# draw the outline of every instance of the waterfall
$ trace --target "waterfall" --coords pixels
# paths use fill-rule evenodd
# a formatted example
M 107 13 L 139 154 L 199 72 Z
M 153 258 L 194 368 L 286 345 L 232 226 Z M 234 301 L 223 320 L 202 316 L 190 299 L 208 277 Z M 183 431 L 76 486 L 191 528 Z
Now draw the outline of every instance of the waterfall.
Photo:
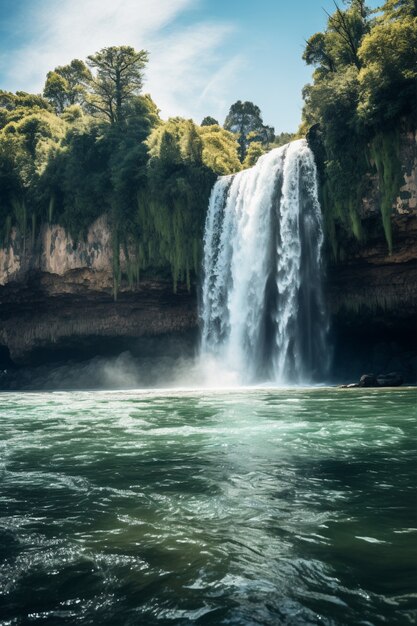
M 205 228 L 201 316 L 202 320 L 202 358 L 213 354 L 226 369 L 236 372 L 241 382 L 271 380 L 278 383 L 309 382 L 322 379 L 326 372 L 328 359 L 326 345 L 327 321 L 322 292 L 322 256 L 323 232 L 321 211 L 318 200 L 317 173 L 313 155 L 305 140 L 298 140 L 263 155 L 254 167 L 230 176 L 220 177 L 212 190 Z

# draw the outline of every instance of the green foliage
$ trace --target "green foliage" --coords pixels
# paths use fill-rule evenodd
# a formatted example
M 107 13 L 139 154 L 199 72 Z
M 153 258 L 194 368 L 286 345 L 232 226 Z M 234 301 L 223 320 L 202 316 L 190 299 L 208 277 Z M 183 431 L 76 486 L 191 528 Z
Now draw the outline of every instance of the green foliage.
M 114 46 L 105 48 L 95 54 L 89 56 L 87 62 L 88 66 L 81 60 L 75 59 L 65 66 L 60 66 L 48 73 L 43 94 L 58 114 L 63 114 L 69 106 L 80 105 L 90 114 L 113 124 L 124 122 L 129 113 L 132 100 L 141 93 L 144 69 L 148 59 L 148 54 L 145 50 L 137 51 L 128 46 Z
M 276 135 L 272 144 L 271 143 L 271 148 L 281 147 L 281 146 L 285 145 L 290 142 L 296 138 L 296 136 L 294 133 L 282 132 L 280 134 Z
M 86 237 L 90 225 L 102 214 L 106 214 L 112 232 L 114 291 L 115 297 L 123 280 L 130 286 L 139 280 L 140 273 L 144 271 L 172 277 L 175 290 L 179 280 L 184 280 L 190 288 L 192 273 L 197 271 L 200 259 L 203 224 L 211 188 L 217 175 L 233 173 L 241 168 L 236 136 L 214 124 L 210 117 L 201 128 L 189 120 L 177 118 L 162 122 L 157 107 L 149 95 L 139 95 L 147 53 L 126 47 L 104 49 L 88 58 L 94 76 L 82 61 L 76 60 L 48 74 L 43 97 L 20 92 L 16 94 L 0 91 L 0 240 L 7 245 L 12 228 L 16 226 L 24 244 L 35 242 L 36 230 L 44 223 L 60 223 L 75 242 Z
M 36 95 L 28 94 L 24 92 L 18 92 L 15 94 L 0 90 L 0 129 L 10 122 L 14 121 L 16 122 L 28 115 L 28 111 L 32 112 L 43 110 L 52 111 L 52 109 L 47 101 L 40 96 Z
M 47 101 L 43 98 L 41 96 L 20 91 L 16 92 L 16 94 L 0 90 L 0 108 L 10 112 L 10 111 L 22 108 L 41 109 L 45 109 L 50 110 L 51 108 Z
M 87 86 L 92 81 L 92 76 L 90 71 L 83 61 L 75 59 L 65 66 L 58 66 L 54 71 L 48 72 L 43 94 L 46 99 L 51 103 L 57 113 L 61 113 L 69 106 L 79 104 L 83 104 L 85 101 Z
M 253 103 L 248 101 L 243 102 L 239 100 L 232 105 L 226 118 L 224 125 L 225 129 L 236 134 L 239 145 L 239 155 L 242 162 L 245 158 L 247 150 L 251 141 L 260 142 L 267 147 L 274 139 L 274 128 L 264 125 L 259 107 Z
M 111 138 L 104 128 L 95 122 L 89 120 L 87 124 L 76 126 L 69 130 L 63 144 L 63 148 L 50 163 L 43 183 L 45 188 L 49 188 L 55 201 L 54 219 L 59 221 L 75 240 L 81 239 L 85 236 L 89 226 L 98 216 L 110 209 L 110 194 L 111 190 L 108 167 L 113 147 Z
M 359 55 L 363 65 L 358 77 L 360 90 L 360 100 L 358 108 L 359 115 L 368 123 L 382 128 L 385 124 L 389 124 L 403 116 L 417 116 L 417 18 L 407 16 L 398 20 L 383 20 L 376 24 L 369 35 L 365 37 L 359 50 Z
M 19 107 L 9 112 L 9 119 L 0 131 L 0 235 L 2 242 L 6 242 L 9 236 L 11 227 L 17 226 L 22 234 L 26 234 L 29 221 L 32 225 L 36 224 L 36 216 L 42 214 L 42 198 L 40 182 L 50 161 L 59 150 L 60 144 L 64 137 L 66 128 L 65 123 L 48 110 L 36 106 L 32 108 L 28 107 Z
M 138 193 L 139 220 L 141 232 L 147 232 L 151 235 L 147 241 L 141 241 L 141 253 L 145 266 L 151 266 L 156 263 L 156 258 L 163 259 L 170 264 L 175 291 L 178 280 L 185 278 L 189 286 L 191 270 L 197 271 L 204 220 L 209 194 L 216 176 L 203 162 L 203 142 L 197 127 L 192 121 L 179 118 L 173 118 L 152 132 L 147 142 L 149 147 L 150 159 L 148 166 L 148 186 L 147 193 Z M 150 228 L 149 219 L 152 219 L 153 228 Z M 159 244 L 156 248 L 155 239 Z
M 86 96 L 88 108 L 93 114 L 103 117 L 112 123 L 120 123 L 125 119 L 129 103 L 133 96 L 139 95 L 143 85 L 143 72 L 148 59 L 148 54 L 145 50 L 137 51 L 129 46 L 112 47 L 104 48 L 95 54 L 88 57 L 88 65 L 96 72 L 90 82 L 90 89 Z
M 259 158 L 261 156 L 265 153 L 265 149 L 261 143 L 256 141 L 250 143 L 245 158 L 243 162 L 243 167 L 248 168 L 254 166 Z
M 374 19 L 363 0 L 349 0 L 344 11 L 336 5 L 336 11 L 329 17 L 326 31 L 314 35 L 308 40 L 304 56 L 307 63 L 315 66 L 312 84 L 304 87 L 303 129 L 313 128 L 321 130 L 308 138 L 316 154 L 321 177 L 321 196 L 328 238 L 336 256 L 341 252 L 340 240 L 346 239 L 346 233 L 360 240 L 364 237 L 359 211 L 370 175 L 377 171 L 380 183 L 382 220 L 389 250 L 392 250 L 391 215 L 392 206 L 401 184 L 401 173 L 398 156 L 398 129 L 401 125 L 415 128 L 417 116 L 417 21 L 414 16 L 415 0 L 388 0 L 384 5 L 382 14 Z
M 172 277 L 174 289 L 181 280 L 190 287 L 193 273 L 199 268 L 204 220 L 210 192 L 217 175 L 230 174 L 240 170 L 239 147 L 236 134 L 220 127 L 214 118 L 205 118 L 201 127 L 188 120 L 174 117 L 163 124 L 157 107 L 149 95 L 140 95 L 147 53 L 125 46 L 104 49 L 88 58 L 92 71 L 79 59 L 48 73 L 43 97 L 19 92 L 14 94 L 0 90 L 0 241 L 5 246 L 14 226 L 24 245 L 34 245 L 38 228 L 45 223 L 58 223 L 64 227 L 75 243 L 86 237 L 89 227 L 101 215 L 106 214 L 112 232 L 114 291 L 115 298 L 122 282 L 132 286 L 143 272 Z M 257 146 L 274 140 L 272 130 L 263 125 L 261 119 L 255 124 L 246 124 L 247 141 L 253 160 Z
M 392 236 L 391 219 L 392 207 L 400 186 L 402 177 L 401 164 L 399 157 L 399 134 L 398 130 L 377 134 L 370 143 L 370 153 L 376 168 L 379 178 L 379 182 L 381 193 L 381 210 L 384 230 L 390 253 L 392 250 Z
M 214 118 L 210 116 L 205 116 L 201 123 L 201 126 L 206 126 L 219 125 L 219 122 Z
M 417 17 L 417 0 L 386 0 L 382 7 L 384 14 L 384 18 L 391 20 L 392 19 L 398 19 L 410 17 Z
M 241 164 L 239 160 L 239 145 L 234 134 L 221 128 L 218 124 L 217 125 L 201 126 L 198 130 L 203 145 L 202 158 L 204 165 L 218 175 L 225 175 L 235 173 L 241 169 Z

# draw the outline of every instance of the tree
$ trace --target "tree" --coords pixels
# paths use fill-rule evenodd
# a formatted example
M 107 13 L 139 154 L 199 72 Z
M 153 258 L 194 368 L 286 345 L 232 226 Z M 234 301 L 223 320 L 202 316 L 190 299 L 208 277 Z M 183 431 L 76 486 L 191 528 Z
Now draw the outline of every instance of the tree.
M 11 119 L 0 131 L 0 239 L 7 239 L 11 226 L 17 225 L 21 235 L 25 236 L 28 222 L 32 225 L 32 237 L 34 235 L 37 218 L 44 218 L 46 213 L 42 209 L 40 182 L 49 161 L 58 150 L 65 134 L 66 124 L 52 112 L 43 108 L 36 107 L 32 109 L 28 107 L 22 107 L 26 114 L 21 116 L 17 119 Z
M 381 125 L 403 116 L 417 115 L 417 19 L 407 15 L 400 19 L 395 19 L 384 20 L 376 24 L 370 33 L 365 37 L 359 50 L 359 56 L 363 64 L 363 68 L 359 74 L 360 96 L 358 111 L 361 117 L 371 123 Z
M 242 161 L 245 157 L 248 146 L 250 142 L 249 134 L 254 133 L 251 140 L 261 140 L 262 144 L 267 144 L 273 139 L 274 133 L 274 129 L 263 124 L 260 108 L 250 101 L 241 102 L 240 100 L 232 105 L 227 116 L 224 124 L 224 128 L 238 135 L 238 140 L 240 148 L 240 157 Z
M 349 0 L 347 10 L 341 10 L 335 1 L 335 11 L 332 15 L 326 12 L 328 16 L 327 30 L 315 34 L 307 40 L 303 58 L 307 64 L 312 65 L 317 68 L 315 76 L 319 79 L 342 68 L 353 64 L 358 71 L 361 67 L 361 62 L 358 52 L 363 37 L 369 30 L 369 10 L 366 6 L 364 0 Z
M 303 54 L 303 59 L 308 65 L 319 66 L 326 72 L 334 72 L 336 69 L 336 64 L 331 52 L 328 39 L 324 33 L 319 32 L 313 35 L 306 43 L 306 48 Z
M 386 0 L 382 7 L 383 12 L 384 14 L 382 19 L 388 19 L 388 20 L 401 18 L 406 17 L 417 17 L 417 0 Z
M 326 30 L 310 37 L 303 59 L 316 67 L 313 77 L 313 84 L 306 86 L 303 92 L 305 103 L 303 111 L 304 127 L 311 137 L 315 136 L 315 151 L 321 178 L 321 198 L 328 238 L 336 255 L 340 252 L 338 243 L 348 241 L 352 234 L 359 240 L 363 235 L 363 227 L 360 215 L 361 200 L 371 177 L 377 175 L 379 180 L 379 200 L 383 225 L 389 251 L 392 247 L 391 210 L 401 186 L 401 167 L 399 155 L 399 139 L 400 127 L 415 131 L 417 116 L 417 0 L 386 0 L 376 18 L 370 19 L 371 13 L 364 0 L 348 0 L 346 11 L 337 6 L 334 14 L 329 16 Z
M 43 94 L 54 107 L 59 115 L 69 106 L 77 104 L 82 104 L 85 102 L 86 88 L 92 77 L 90 71 L 83 61 L 74 59 L 69 65 L 55 67 L 55 70 L 48 72 Z
M 90 83 L 90 92 L 87 97 L 88 107 L 92 113 L 106 118 L 111 124 L 120 123 L 125 119 L 129 105 L 133 97 L 139 95 L 143 85 L 143 71 L 148 59 L 148 53 L 144 50 L 137 51 L 129 46 L 113 47 L 104 48 L 95 54 L 88 57 L 88 65 L 96 72 Z
M 361 62 L 358 55 L 358 51 L 362 38 L 368 29 L 368 23 L 367 18 L 369 13 L 366 8 L 363 0 L 350 0 L 350 6 L 346 11 L 342 11 L 335 2 L 336 12 L 331 15 L 327 13 L 328 17 L 328 27 L 330 36 L 333 33 L 337 35 L 336 42 L 338 41 L 340 48 L 339 56 L 345 64 L 353 63 L 359 71 L 361 66 Z
M 250 144 L 243 162 L 243 167 L 248 168 L 254 166 L 258 160 L 260 156 L 262 156 L 265 152 L 264 148 L 260 142 L 255 141 Z
M 263 147 L 268 148 L 271 143 L 274 142 L 275 136 L 275 132 L 274 128 L 270 126 L 265 125 L 257 130 L 249 132 L 247 136 L 247 140 L 248 146 L 253 142 L 259 142 Z
M 31 94 L 21 91 L 17 91 L 15 94 L 7 91 L 0 90 L 0 108 L 3 108 L 10 112 L 19 109 L 26 109 L 25 114 L 27 114 L 27 108 L 36 109 L 41 109 L 52 110 L 49 104 L 41 95 Z
M 211 170 L 219 175 L 226 175 L 235 173 L 241 169 L 241 164 L 239 158 L 239 145 L 234 134 L 225 130 L 217 125 L 210 125 L 199 127 L 199 133 L 203 143 L 202 161 Z
M 215 125 L 219 125 L 219 122 L 214 118 L 210 116 L 206 116 L 202 121 L 201 124 L 201 126 L 208 126 Z
M 31 113 L 48 110 L 50 113 L 52 109 L 47 101 L 39 95 L 29 94 L 19 91 L 15 94 L 0 90 L 0 129 L 7 125 L 10 122 L 17 122 Z

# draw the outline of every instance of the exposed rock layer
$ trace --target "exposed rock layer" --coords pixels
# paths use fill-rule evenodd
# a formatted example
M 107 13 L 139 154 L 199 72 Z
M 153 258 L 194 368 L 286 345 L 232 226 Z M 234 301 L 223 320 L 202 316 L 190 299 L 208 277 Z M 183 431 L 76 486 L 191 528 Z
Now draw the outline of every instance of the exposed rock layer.
M 171 282 L 143 282 L 139 288 L 120 294 L 116 303 L 113 299 L 110 288 L 101 291 L 90 289 L 89 284 L 105 283 L 106 276 L 99 277 L 90 270 L 71 270 L 62 277 L 51 274 L 29 274 L 24 282 L 12 283 L 2 288 L 2 304 L 0 316 L 0 342 L 8 347 L 11 358 L 16 364 L 45 358 L 48 353 L 52 357 L 54 352 L 58 354 L 68 350 L 84 352 L 94 344 L 97 352 L 106 353 L 106 345 L 109 351 L 116 338 L 122 340 L 120 347 L 128 348 L 128 341 L 141 337 L 186 332 L 196 327 L 197 320 L 195 295 L 182 289 L 173 295 Z M 96 339 L 101 338 L 101 345 Z
M 170 279 L 144 280 L 137 286 L 128 288 L 122 284 L 116 302 L 113 297 L 113 280 L 111 235 L 104 215 L 90 227 L 86 241 L 75 244 L 60 225 L 44 226 L 33 246 L 21 239 L 15 230 L 12 234 L 10 246 L 0 252 L 0 343 L 7 347 L 14 363 L 21 363 L 56 357 L 65 352 L 87 352 L 89 347 L 94 350 L 125 348 L 138 337 L 185 333 L 197 327 L 196 295 L 180 285 L 174 295 Z M 122 269 L 125 260 L 121 254 Z
M 361 209 L 362 224 L 366 237 L 363 242 L 349 241 L 345 247 L 347 252 L 343 261 L 329 263 L 327 281 L 328 300 L 332 315 L 333 341 L 335 348 L 335 372 L 341 378 L 346 375 L 355 377 L 360 370 L 379 371 L 401 370 L 408 382 L 414 382 L 416 377 L 417 313 L 417 134 L 409 133 L 401 138 L 401 160 L 404 183 L 394 203 L 392 216 L 393 250 L 389 255 L 380 217 L 381 196 L 377 178 L 370 179 L 368 195 L 363 198 Z

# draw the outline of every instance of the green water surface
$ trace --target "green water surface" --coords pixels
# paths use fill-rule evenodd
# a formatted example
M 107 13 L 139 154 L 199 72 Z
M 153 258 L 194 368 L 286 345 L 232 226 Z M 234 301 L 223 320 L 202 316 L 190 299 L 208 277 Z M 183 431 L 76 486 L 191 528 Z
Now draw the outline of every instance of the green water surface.
M 276 625 L 403 625 L 417 623 L 417 524 L 416 503 L 417 431 L 415 390 L 257 389 L 224 391 L 2 393 L 0 397 L 0 622 L 1 626 L 31 624 L 158 625 Z

